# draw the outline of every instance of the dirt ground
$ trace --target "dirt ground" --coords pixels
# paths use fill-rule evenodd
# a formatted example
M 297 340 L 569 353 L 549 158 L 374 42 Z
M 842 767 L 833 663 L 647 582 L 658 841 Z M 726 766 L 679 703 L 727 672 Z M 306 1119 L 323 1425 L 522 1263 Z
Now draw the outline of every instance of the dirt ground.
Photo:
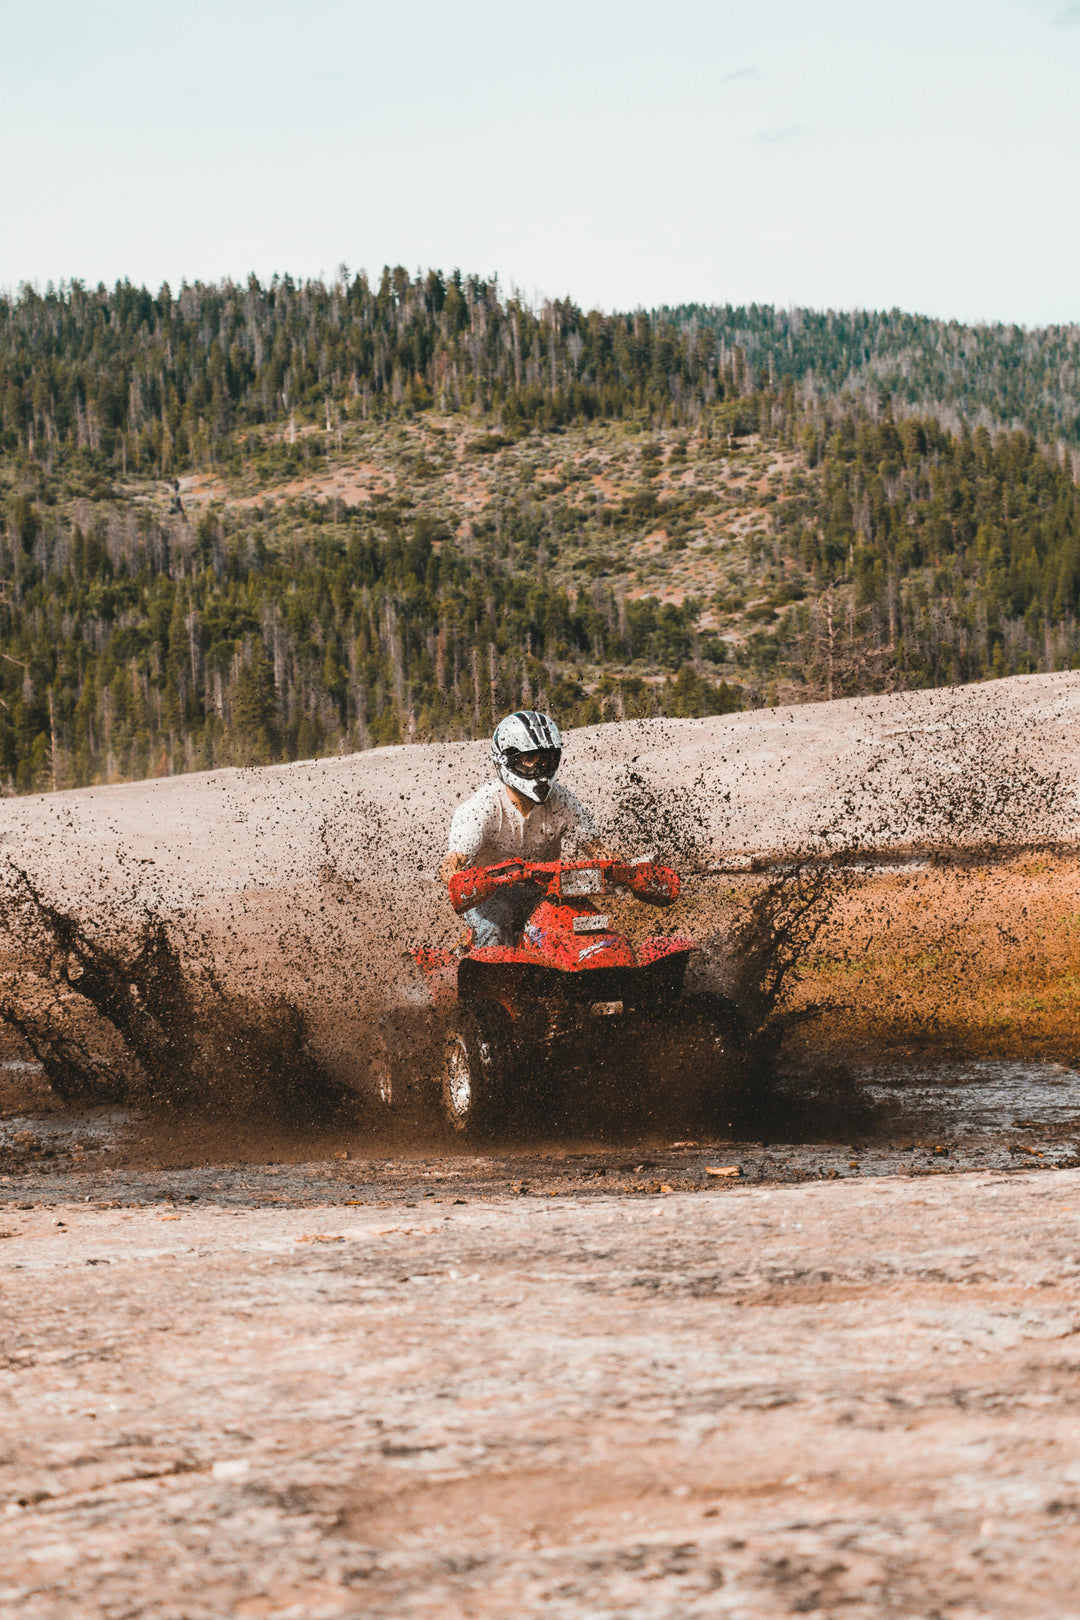
M 3 1310 L 0 1615 L 35 1620 L 77 1616 L 287 1617 L 675 1616 L 1075 1616 L 1080 1539 L 1080 1425 L 1077 1408 L 1080 1319 L 1080 1172 L 898 1177 L 779 1187 L 710 1186 L 673 1194 L 451 1197 L 398 1202 L 276 1207 L 164 1201 L 121 1208 L 86 1202 L 72 1179 L 32 1209 L 8 1202 L 0 1219 Z
M 973 860 L 929 861 L 856 876 L 836 898 L 801 971 L 797 1001 L 826 1009 L 807 1032 L 810 1046 L 868 1054 L 909 1046 L 978 1054 L 1054 1055 L 1070 1063 L 1080 1054 L 1080 865 L 1073 850 L 1003 858 L 985 853 Z

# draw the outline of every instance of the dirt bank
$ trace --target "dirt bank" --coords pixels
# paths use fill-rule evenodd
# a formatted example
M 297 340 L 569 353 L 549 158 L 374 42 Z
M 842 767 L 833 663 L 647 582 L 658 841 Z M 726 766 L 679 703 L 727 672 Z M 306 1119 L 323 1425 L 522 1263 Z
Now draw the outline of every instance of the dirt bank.
M 628 843 L 660 841 L 707 858 L 787 851 L 829 831 L 884 848 L 921 843 L 1069 839 L 1080 830 L 1075 780 L 1080 758 L 1080 672 L 1010 678 L 973 686 L 762 710 L 708 719 L 629 722 L 579 730 L 569 735 L 561 776 L 592 805 L 608 833 Z M 349 756 L 244 771 L 228 770 L 7 800 L 1 819 L 5 846 L 34 870 L 62 880 L 68 893 L 90 903 L 108 878 L 114 891 L 144 893 L 184 904 L 254 888 L 272 888 L 333 871 L 382 903 L 388 874 L 409 906 L 428 891 L 453 807 L 489 774 L 486 743 L 387 747 Z M 1045 785 L 1060 775 L 1072 792 L 1048 797 Z
M 98 1614 L 216 1620 L 222 1616 L 628 1616 L 886 1615 L 1073 1616 L 1080 1541 L 1080 1443 L 1073 1411 L 1080 1309 L 1080 1173 L 898 1180 L 619 1199 L 537 1198 L 401 1207 L 98 1209 L 59 1200 L 48 1209 L 2 1211 L 3 1325 L 0 1614 L 31 1620 Z
M 931 1050 L 939 1054 L 1052 1056 L 1068 1063 L 1080 1056 L 1080 871 L 1075 855 L 1050 853 L 1002 859 L 985 852 L 980 858 L 944 860 L 856 876 L 837 899 L 801 970 L 796 1005 L 814 1003 L 826 1010 L 807 1030 L 804 1048 L 861 1059 Z

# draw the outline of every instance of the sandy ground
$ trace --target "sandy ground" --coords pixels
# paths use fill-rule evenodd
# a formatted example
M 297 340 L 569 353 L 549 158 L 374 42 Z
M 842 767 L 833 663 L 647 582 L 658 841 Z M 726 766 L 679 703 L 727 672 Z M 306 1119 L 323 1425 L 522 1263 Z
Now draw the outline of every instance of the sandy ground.
M 1080 1432 L 1076 1412 L 1080 1287 L 1080 1173 L 1033 1177 L 963 1177 L 687 1193 L 636 1199 L 534 1198 L 398 1207 L 80 1209 L 69 1203 L 4 1213 L 0 1614 L 26 1620 L 79 1616 L 231 1617 L 682 1616 L 1075 1616 L 1080 1537 Z

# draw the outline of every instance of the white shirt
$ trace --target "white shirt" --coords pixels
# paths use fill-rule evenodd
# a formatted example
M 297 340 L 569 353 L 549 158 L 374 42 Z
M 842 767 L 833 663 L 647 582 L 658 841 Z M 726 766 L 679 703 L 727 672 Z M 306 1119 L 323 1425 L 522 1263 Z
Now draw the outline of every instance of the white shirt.
M 590 817 L 575 795 L 559 783 L 554 783 L 543 805 L 532 805 L 527 816 L 523 816 L 511 800 L 501 780 L 489 781 L 455 811 L 450 825 L 449 848 L 464 855 L 469 866 L 487 866 L 511 859 L 546 861 L 560 858 L 564 837 L 578 844 L 596 837 Z

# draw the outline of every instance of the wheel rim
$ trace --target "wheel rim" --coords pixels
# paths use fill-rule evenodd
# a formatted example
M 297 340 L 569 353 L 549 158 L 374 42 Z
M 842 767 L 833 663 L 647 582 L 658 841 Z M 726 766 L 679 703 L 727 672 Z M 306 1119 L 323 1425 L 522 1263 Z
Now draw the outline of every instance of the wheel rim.
M 473 1072 L 464 1043 L 459 1034 L 454 1036 L 447 1048 L 447 1101 L 454 1119 L 467 1119 L 473 1104 Z
M 471 1108 L 472 1096 L 472 1075 L 467 1051 L 463 1039 L 457 1035 L 449 1042 L 446 1059 L 447 1099 L 451 1111 L 455 1118 L 462 1119 L 467 1117 Z
M 393 1106 L 393 1076 L 390 1058 L 385 1046 L 380 1043 L 376 1048 L 372 1067 L 374 1072 L 375 1090 L 378 1103 L 386 1109 Z

